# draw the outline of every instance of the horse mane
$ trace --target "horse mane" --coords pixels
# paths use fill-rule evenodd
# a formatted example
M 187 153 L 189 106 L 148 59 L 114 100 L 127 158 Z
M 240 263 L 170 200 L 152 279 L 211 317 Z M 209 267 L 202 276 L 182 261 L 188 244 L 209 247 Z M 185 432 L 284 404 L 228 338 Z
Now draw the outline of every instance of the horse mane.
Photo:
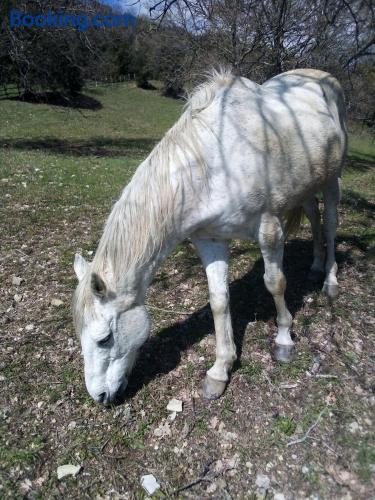
M 73 301 L 73 310 L 76 326 L 81 322 L 84 309 L 92 300 L 90 285 L 91 272 L 95 272 L 104 278 L 109 276 L 117 288 L 123 278 L 138 265 L 146 261 L 153 254 L 162 248 L 163 243 L 175 221 L 181 186 L 171 185 L 171 165 L 178 166 L 189 175 L 190 162 L 193 161 L 200 166 L 205 177 L 207 170 L 195 124 L 200 120 L 199 114 L 211 104 L 220 89 L 230 85 L 234 77 L 228 69 L 222 69 L 210 71 L 207 80 L 195 88 L 188 98 L 182 115 L 141 164 L 115 204 L 108 218 L 94 258 L 89 270 L 78 285 Z

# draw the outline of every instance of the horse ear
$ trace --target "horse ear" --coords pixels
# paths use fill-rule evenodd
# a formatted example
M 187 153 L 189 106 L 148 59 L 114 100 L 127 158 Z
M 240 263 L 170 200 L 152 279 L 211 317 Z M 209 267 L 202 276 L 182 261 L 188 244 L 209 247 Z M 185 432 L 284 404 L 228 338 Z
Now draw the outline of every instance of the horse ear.
M 107 295 L 107 288 L 105 283 L 101 277 L 97 274 L 96 273 L 92 273 L 91 280 L 91 289 L 94 295 L 99 298 L 102 299 L 106 297 Z
M 87 270 L 89 265 L 85 259 L 79 254 L 75 254 L 74 266 L 74 270 L 79 281 L 81 281 Z

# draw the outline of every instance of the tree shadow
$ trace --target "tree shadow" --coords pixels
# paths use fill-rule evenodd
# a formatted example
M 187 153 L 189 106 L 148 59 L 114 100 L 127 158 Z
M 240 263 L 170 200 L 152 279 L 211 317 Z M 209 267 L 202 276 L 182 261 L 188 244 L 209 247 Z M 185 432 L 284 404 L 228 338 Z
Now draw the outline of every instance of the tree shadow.
M 66 95 L 59 92 L 51 92 L 37 93 L 29 93 L 19 96 L 6 98 L 9 100 L 20 101 L 35 104 L 45 104 L 75 109 L 81 109 L 95 111 L 102 109 L 102 105 L 100 101 L 87 95 L 81 93 L 77 93 Z
M 369 201 L 356 191 L 349 189 L 344 189 L 343 192 L 342 198 L 340 202 L 342 205 L 350 207 L 356 210 L 366 210 L 371 212 L 375 212 L 375 204 Z
M 42 138 L 28 139 L 20 138 L 0 140 L 0 149 L 5 147 L 20 150 L 40 150 L 57 154 L 76 156 L 118 157 L 137 154 L 143 155 L 153 147 L 158 139 L 129 139 L 121 138 L 115 139 L 107 137 L 92 137 L 88 139 L 60 139 L 53 137 L 40 137 Z
M 347 167 L 354 170 L 365 171 L 375 167 L 375 155 L 369 153 L 365 153 L 361 151 L 352 149 L 347 156 Z
M 149 339 L 143 347 L 139 358 L 130 378 L 127 397 L 131 398 L 144 386 L 149 384 L 154 379 L 168 373 L 177 367 L 181 360 L 181 353 L 204 338 L 210 332 L 214 332 L 214 327 L 209 302 L 205 306 L 193 313 L 186 319 L 160 331 Z M 231 311 L 236 345 L 239 361 L 242 353 L 243 339 L 248 323 L 254 319 L 262 321 L 275 321 L 276 312 L 272 297 L 265 288 L 263 281 L 264 266 L 263 261 L 260 257 L 243 277 L 232 282 L 230 286 Z M 293 240 L 287 243 L 285 250 L 284 269 L 288 284 L 286 294 L 286 299 L 289 309 L 293 316 L 301 309 L 305 295 L 313 291 L 321 290 L 322 283 L 311 282 L 308 278 L 309 268 L 312 261 L 312 242 L 304 240 Z M 339 266 L 353 261 L 349 252 L 336 252 L 337 261 Z

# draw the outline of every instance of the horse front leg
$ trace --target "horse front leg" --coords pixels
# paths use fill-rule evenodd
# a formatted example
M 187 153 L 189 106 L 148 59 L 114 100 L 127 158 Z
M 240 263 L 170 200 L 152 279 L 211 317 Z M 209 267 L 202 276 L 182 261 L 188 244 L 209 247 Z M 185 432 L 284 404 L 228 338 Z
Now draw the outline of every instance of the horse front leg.
M 203 393 L 206 398 L 211 399 L 216 399 L 221 396 L 225 389 L 233 364 L 236 359 L 236 349 L 233 338 L 233 334 L 229 303 L 228 263 L 229 259 L 228 243 L 223 241 L 218 241 L 211 239 L 197 239 L 193 241 L 199 254 L 206 272 L 209 290 L 210 304 L 213 315 L 216 335 L 216 360 L 214 364 L 207 372 L 203 387 Z
M 286 287 L 286 279 L 282 267 L 284 247 L 284 233 L 282 225 L 278 217 L 268 214 L 263 214 L 258 234 L 259 243 L 265 265 L 264 282 L 266 287 L 273 297 L 277 312 L 277 318 L 278 332 L 275 340 L 274 355 L 276 360 L 285 362 L 293 360 L 294 352 L 294 343 L 290 335 L 292 323 L 292 317 L 286 305 L 284 295 Z

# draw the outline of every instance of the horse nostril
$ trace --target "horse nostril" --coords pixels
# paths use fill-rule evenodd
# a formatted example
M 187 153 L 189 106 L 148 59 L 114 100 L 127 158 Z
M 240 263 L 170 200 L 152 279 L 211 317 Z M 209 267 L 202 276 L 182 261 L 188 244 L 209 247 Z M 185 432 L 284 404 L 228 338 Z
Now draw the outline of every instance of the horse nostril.
M 97 398 L 98 402 L 100 403 L 104 403 L 107 395 L 106 392 L 102 392 L 104 393 L 99 394 Z

